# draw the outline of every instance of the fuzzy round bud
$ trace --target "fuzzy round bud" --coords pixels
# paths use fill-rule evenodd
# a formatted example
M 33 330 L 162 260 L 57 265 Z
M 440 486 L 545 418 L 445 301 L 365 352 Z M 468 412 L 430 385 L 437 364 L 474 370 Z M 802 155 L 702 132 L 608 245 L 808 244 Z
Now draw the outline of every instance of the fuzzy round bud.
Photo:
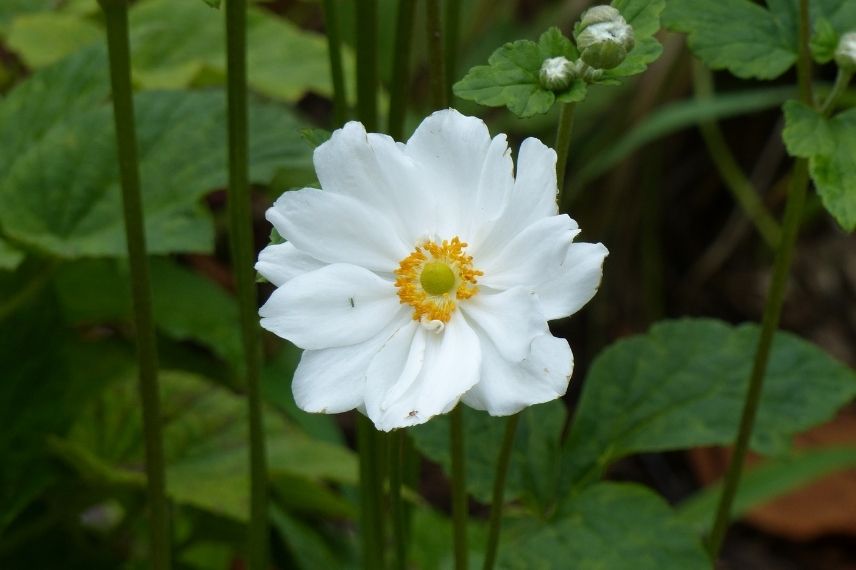
M 592 68 L 599 69 L 611 69 L 616 67 L 626 58 L 628 53 L 633 49 L 635 42 L 633 29 L 615 8 L 608 6 L 597 6 L 584 13 L 581 20 L 576 29 L 576 39 L 581 59 Z
M 567 58 L 560 56 L 546 59 L 542 64 L 539 74 L 539 78 L 541 86 L 552 91 L 561 91 L 568 88 L 574 78 L 573 65 Z
M 835 52 L 835 60 L 840 69 L 852 73 L 856 73 L 856 31 L 851 31 L 841 36 Z

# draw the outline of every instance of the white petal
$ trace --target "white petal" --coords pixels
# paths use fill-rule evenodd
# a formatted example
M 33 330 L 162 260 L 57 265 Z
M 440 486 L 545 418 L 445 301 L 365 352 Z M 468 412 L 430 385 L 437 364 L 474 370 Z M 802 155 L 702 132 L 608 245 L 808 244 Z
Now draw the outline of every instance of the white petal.
M 403 332 L 400 341 L 387 343 L 370 364 L 367 377 L 366 409 L 377 428 L 386 431 L 397 428 L 424 423 L 434 416 L 449 411 L 458 401 L 460 397 L 478 381 L 481 358 L 480 344 L 478 337 L 459 312 L 455 312 L 441 334 L 435 334 L 414 323 L 412 331 Z M 407 340 L 420 335 L 424 338 L 408 344 Z M 396 398 L 387 398 L 387 394 L 400 395 Z M 413 375 L 418 368 L 418 375 Z M 424 351 L 421 347 L 424 340 Z
M 500 134 L 493 138 L 486 154 L 474 200 L 471 225 L 467 232 L 467 236 L 473 236 L 482 231 L 485 226 L 497 218 L 506 206 L 514 185 L 514 167 L 510 149 L 505 134 Z
M 279 286 L 298 275 L 321 268 L 326 264 L 299 250 L 289 242 L 277 244 L 271 244 L 261 250 L 255 269 L 264 277 L 274 285 Z
M 482 368 L 479 383 L 463 396 L 463 402 L 476 409 L 488 411 L 491 415 L 498 416 L 510 415 L 518 412 L 528 406 L 553 400 L 565 395 L 573 368 L 573 355 L 566 341 L 547 334 L 535 338 L 531 346 L 531 352 L 523 362 L 513 363 L 503 358 L 492 343 L 482 340 Z
M 573 238 L 579 231 L 577 224 L 565 214 L 541 219 L 526 228 L 501 249 L 484 252 L 482 248 L 473 253 L 475 266 L 485 274 L 478 279 L 479 284 L 498 289 L 505 289 L 517 286 L 522 286 L 531 289 L 559 270 L 564 259 L 567 248 Z
M 275 227 L 280 234 L 300 250 L 313 257 L 329 263 L 343 262 L 358 265 L 382 272 L 390 272 L 398 266 L 398 262 L 410 253 L 412 246 L 404 243 L 387 218 L 358 200 L 344 195 L 311 189 L 285 192 L 266 213 L 266 217 Z
M 308 350 L 303 352 L 292 383 L 292 389 L 297 406 L 302 410 L 313 413 L 338 413 L 350 410 L 362 405 L 364 400 L 366 371 L 371 360 L 383 344 L 404 321 L 394 321 L 374 337 L 364 342 L 353 345 L 319 350 Z
M 550 279 L 538 285 L 535 289 L 541 303 L 541 309 L 547 321 L 568 316 L 576 312 L 592 298 L 597 291 L 601 281 L 603 261 L 608 254 L 607 248 L 600 243 L 573 243 L 568 249 L 560 272 Z
M 388 217 L 405 241 L 413 243 L 427 232 L 427 220 L 424 228 L 419 226 L 424 220 L 425 212 L 434 208 L 434 197 L 425 186 L 426 181 L 417 165 L 405 152 L 404 145 L 398 144 L 388 135 L 367 133 L 361 123 L 349 122 L 342 128 L 335 131 L 330 139 L 315 150 L 314 161 L 316 171 L 323 190 L 353 197 Z
M 319 349 L 356 344 L 367 340 L 379 332 L 400 312 L 406 311 L 400 305 L 393 284 L 363 268 L 346 264 L 332 264 L 311 272 L 295 277 L 277 289 L 260 310 L 261 326 L 305 349 Z
M 529 353 L 532 340 L 548 331 L 545 319 L 541 312 L 539 299 L 535 293 L 522 287 L 515 287 L 502 292 L 490 294 L 486 292 L 480 293 L 468 300 L 461 302 L 460 307 L 469 320 L 478 326 L 480 336 L 485 335 L 506 359 L 515 362 L 521 362 Z

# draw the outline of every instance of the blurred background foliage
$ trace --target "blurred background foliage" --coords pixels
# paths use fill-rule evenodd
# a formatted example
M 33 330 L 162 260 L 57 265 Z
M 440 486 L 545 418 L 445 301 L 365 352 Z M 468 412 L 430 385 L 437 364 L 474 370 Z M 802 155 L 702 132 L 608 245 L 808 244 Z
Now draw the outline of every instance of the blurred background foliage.
M 781 141 L 781 104 L 796 92 L 792 73 L 764 83 L 717 73 L 707 91 L 681 35 L 660 31 L 664 54 L 647 72 L 618 88 L 595 86 L 577 113 L 565 204 L 584 229 L 583 240 L 605 242 L 611 251 L 601 292 L 584 312 L 552 327 L 574 346 L 577 366 L 568 398 L 525 412 L 514 451 L 506 497 L 514 500 L 502 546 L 507 568 L 560 567 L 568 557 L 607 565 L 659 553 L 645 568 L 696 568 L 703 556 L 693 533 L 709 524 L 716 491 L 701 487 L 722 475 L 725 451 L 709 447 L 729 443 L 736 424 L 756 328 L 702 319 L 662 323 L 645 336 L 622 341 L 595 360 L 601 349 L 666 317 L 713 317 L 729 323 L 758 320 L 763 302 L 772 251 L 728 193 L 698 127 L 718 120 L 739 167 L 777 219 L 783 206 L 788 159 Z M 0 419 L 0 568 L 144 568 L 146 536 L 139 409 L 135 391 L 129 291 L 101 15 L 95 0 L 1 0 L 0 5 Z M 240 568 L 247 497 L 245 410 L 232 370 L 242 357 L 224 229 L 226 168 L 223 15 L 198 0 L 137 0 L 129 11 L 142 180 L 161 362 L 169 491 L 179 569 Z M 823 423 L 856 394 L 856 243 L 826 215 L 812 194 L 785 311 L 784 326 L 830 353 L 788 334 L 778 338 L 753 447 L 775 457 L 747 474 L 737 511 L 751 515 L 729 538 L 724 557 L 735 568 L 844 569 L 856 563 L 849 541 L 856 532 L 856 416 L 851 404 L 831 423 Z M 288 385 L 300 352 L 286 343 L 267 337 L 264 375 L 275 564 L 281 568 L 356 568 L 356 472 L 352 417 L 309 415 L 296 410 Z M 283 189 L 314 184 L 308 129 L 333 127 L 324 21 L 318 1 L 257 1 L 248 15 L 251 157 L 257 247 L 269 239 L 263 211 Z M 456 79 L 506 41 L 534 38 L 552 24 L 567 32 L 589 2 L 466 0 L 464 4 Z M 426 461 L 411 501 L 411 555 L 415 569 L 449 566 L 447 422 L 440 418 L 410 434 Z M 484 521 L 503 424 L 478 413 L 468 413 L 468 482 L 472 496 L 471 548 L 477 560 L 484 542 Z M 527 119 L 457 100 L 457 109 L 484 117 L 493 132 L 508 132 L 513 147 L 530 135 L 551 144 L 557 111 Z M 409 133 L 428 109 L 425 29 L 414 29 Z M 396 1 L 380 0 L 381 82 L 389 85 Z M 354 5 L 342 2 L 341 23 L 349 100 L 353 100 Z M 835 69 L 819 69 L 820 89 L 827 88 Z M 768 502 L 822 477 L 802 494 Z

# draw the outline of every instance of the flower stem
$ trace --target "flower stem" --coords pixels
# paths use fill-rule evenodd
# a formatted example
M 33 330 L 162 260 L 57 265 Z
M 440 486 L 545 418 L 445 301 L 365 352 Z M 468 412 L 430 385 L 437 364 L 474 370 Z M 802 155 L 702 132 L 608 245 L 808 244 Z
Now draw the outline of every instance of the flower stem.
M 267 518 L 268 500 L 266 454 L 260 390 L 260 336 L 257 317 L 258 308 L 253 267 L 254 250 L 252 229 L 251 200 L 248 181 L 248 130 L 246 48 L 246 0 L 229 0 L 225 5 L 227 64 L 227 82 L 229 165 L 228 202 L 231 258 L 235 274 L 244 357 L 244 368 L 239 372 L 244 378 L 248 404 L 250 477 L 251 481 L 250 518 L 248 532 L 248 561 L 250 570 L 268 570 L 268 541 Z
M 342 125 L 347 117 L 347 100 L 341 52 L 341 41 L 338 14 L 338 0 L 324 0 L 323 7 L 326 25 L 326 33 L 328 41 L 328 51 L 333 89 L 334 119 L 336 127 Z
M 560 113 L 555 145 L 555 149 L 557 154 L 557 170 L 558 198 L 559 204 L 562 204 L 562 195 L 564 191 L 565 181 L 565 175 L 574 117 L 576 103 L 563 103 L 560 108 Z
M 520 417 L 519 413 L 513 415 L 508 418 L 495 474 L 486 551 L 483 568 L 485 570 L 491 570 L 494 566 L 496 561 L 501 527 L 505 487 L 509 465 L 517 427 Z
M 407 565 L 406 550 L 406 521 L 403 502 L 401 495 L 405 455 L 405 435 L 404 430 L 400 429 L 393 432 L 389 437 L 389 450 L 388 454 L 390 469 L 389 473 L 390 481 L 390 499 L 392 515 L 392 531 L 395 548 L 395 570 L 405 570 Z
M 150 517 L 150 565 L 155 570 L 167 570 L 171 567 L 169 527 L 162 431 L 162 419 L 159 399 L 157 350 L 152 308 L 152 297 L 143 218 L 130 65 L 127 0 L 100 0 L 106 22 L 112 95 L 126 236 L 130 270 L 139 372 L 139 390 L 141 399 L 145 445 L 145 464 Z
M 820 111 L 823 115 L 828 116 L 834 109 L 834 105 L 842 94 L 845 93 L 853 75 L 853 73 L 839 67 L 833 88 L 822 105 Z
M 721 131 L 715 121 L 699 122 L 699 129 L 709 153 L 723 181 L 758 232 L 770 248 L 775 249 L 780 239 L 781 229 L 776 221 L 765 207 L 752 183 L 746 176 L 730 151 Z M 709 99 L 713 92 L 711 72 L 696 60 L 693 64 L 693 74 L 696 97 L 700 99 Z
M 445 57 L 446 93 L 447 101 L 452 101 L 452 86 L 456 76 L 460 29 L 460 22 L 461 10 L 464 3 L 459 0 L 447 0 L 445 7 Z
M 708 539 L 708 548 L 712 558 L 716 558 L 721 547 L 730 518 L 732 505 L 738 487 L 762 392 L 764 378 L 774 335 L 779 322 L 786 284 L 803 209 L 808 183 L 808 167 L 806 159 L 797 159 L 794 165 L 784 217 L 782 232 L 774 263 L 773 273 L 762 320 L 762 328 L 756 352 L 738 432 L 711 533 Z M 808 53 L 808 0 L 800 0 L 798 76 L 801 102 L 812 106 L 811 81 L 811 63 Z
M 440 0 L 426 0 L 426 18 L 429 58 L 429 68 L 431 103 L 434 109 L 442 109 L 448 106 L 446 78 L 444 50 Z
M 356 5 L 356 28 L 355 32 L 356 40 L 357 70 L 357 103 L 359 118 L 369 132 L 377 130 L 377 90 L 378 84 L 377 51 L 376 45 L 378 32 L 377 0 L 357 0 Z
M 395 140 L 400 140 L 403 135 L 409 89 L 410 76 L 409 71 L 415 11 L 415 0 L 399 0 L 395 37 L 395 46 L 390 89 L 390 98 L 388 120 L 388 133 Z
M 452 503 L 454 550 L 455 570 L 466 570 L 468 564 L 467 527 L 468 511 L 466 487 L 463 418 L 463 405 L 459 403 L 450 413 L 451 427 L 451 439 Z
M 384 567 L 384 560 L 382 548 L 382 542 L 383 532 L 381 526 L 382 519 L 381 510 L 381 488 L 377 446 L 378 440 L 376 430 L 369 419 L 361 414 L 357 416 L 357 441 L 360 459 L 360 482 L 361 526 L 360 530 L 362 541 L 363 568 L 370 569 L 380 569 Z

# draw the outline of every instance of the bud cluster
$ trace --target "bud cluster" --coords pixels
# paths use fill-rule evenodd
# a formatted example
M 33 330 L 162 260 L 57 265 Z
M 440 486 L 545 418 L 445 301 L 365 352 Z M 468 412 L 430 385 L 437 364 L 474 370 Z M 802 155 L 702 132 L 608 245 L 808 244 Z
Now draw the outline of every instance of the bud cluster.
M 599 5 L 591 8 L 584 13 L 575 31 L 575 37 L 582 61 L 593 68 L 606 70 L 615 68 L 624 60 L 635 45 L 633 28 L 629 25 L 617 9 L 607 5 Z
M 856 31 L 851 31 L 841 36 L 834 55 L 836 63 L 840 69 L 850 73 L 856 73 Z

